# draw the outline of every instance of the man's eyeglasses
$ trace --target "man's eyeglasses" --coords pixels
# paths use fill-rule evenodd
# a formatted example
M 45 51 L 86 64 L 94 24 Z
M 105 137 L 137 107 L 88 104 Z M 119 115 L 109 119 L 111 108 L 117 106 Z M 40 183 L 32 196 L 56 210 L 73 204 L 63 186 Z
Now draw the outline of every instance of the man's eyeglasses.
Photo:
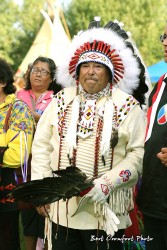
M 162 34 L 161 36 L 160 34 L 160 41 L 163 42 L 164 42 L 164 41 L 167 37 L 167 35 L 166 34 Z
M 39 70 L 38 68 L 32 68 L 31 72 L 34 74 L 38 74 L 40 72 L 41 75 L 46 76 L 51 73 L 49 72 L 48 71 L 43 69 Z

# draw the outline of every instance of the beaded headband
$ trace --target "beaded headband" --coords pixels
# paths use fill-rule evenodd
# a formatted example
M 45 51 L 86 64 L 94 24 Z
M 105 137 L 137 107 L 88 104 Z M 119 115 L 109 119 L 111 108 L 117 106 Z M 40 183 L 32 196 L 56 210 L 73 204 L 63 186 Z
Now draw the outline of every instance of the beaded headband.
M 110 49 L 110 45 L 107 44 L 102 41 L 98 41 L 98 43 L 95 39 L 92 44 L 88 42 L 75 51 L 74 56 L 71 60 L 69 64 L 69 72 L 70 74 L 74 72 L 77 73 L 77 69 L 80 64 L 87 62 L 94 62 L 102 64 L 108 67 L 110 70 L 112 74 L 114 82 L 116 82 L 121 78 L 123 78 L 124 70 L 124 66 L 122 61 L 118 54 L 116 54 L 115 49 L 111 50 Z M 77 79 L 77 76 L 74 77 Z
M 110 59 L 108 58 L 106 54 L 104 54 L 100 51 L 101 52 L 96 51 L 92 50 L 94 51 L 90 51 L 82 53 L 78 60 L 78 62 L 76 66 L 76 71 L 77 73 L 77 69 L 80 64 L 88 62 L 94 62 L 98 63 L 103 64 L 109 68 L 112 74 L 113 75 L 114 75 L 113 66 L 113 64 L 112 64 Z M 89 45 L 91 46 L 90 43 Z

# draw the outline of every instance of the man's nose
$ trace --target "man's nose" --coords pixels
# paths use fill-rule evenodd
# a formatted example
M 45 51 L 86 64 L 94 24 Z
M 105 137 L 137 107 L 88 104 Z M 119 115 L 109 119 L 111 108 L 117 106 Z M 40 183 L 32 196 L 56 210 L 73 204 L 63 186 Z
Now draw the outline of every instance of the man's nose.
M 88 73 L 90 74 L 94 74 L 95 71 L 93 66 L 90 66 L 88 69 Z

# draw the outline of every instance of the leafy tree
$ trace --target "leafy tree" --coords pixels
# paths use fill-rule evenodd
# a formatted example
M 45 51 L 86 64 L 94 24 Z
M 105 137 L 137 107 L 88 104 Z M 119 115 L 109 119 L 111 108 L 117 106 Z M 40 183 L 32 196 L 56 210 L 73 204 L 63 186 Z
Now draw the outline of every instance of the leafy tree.
M 16 4 L 15 5 L 13 1 L 5 1 L 1 0 L 0 3 L 0 15 L 1 19 L 0 26 L 0 56 L 6 59 L 10 63 L 14 62 L 13 61 L 10 57 L 10 51 L 14 43 L 15 38 L 17 35 L 17 27 L 13 24 L 15 24 L 17 20 L 16 18 L 18 15 L 18 8 Z
M 0 0 L 0 14 L 1 18 L 0 27 L 0 56 L 6 59 L 11 65 L 14 71 L 16 71 L 30 47 L 41 25 L 43 18 L 40 12 L 40 8 L 46 8 L 45 4 L 44 6 L 45 1 L 43 0 L 35 1 L 37 0 L 24 0 L 21 5 L 16 4 L 13 0 Z
M 124 23 L 124 28 L 132 33 L 132 36 L 138 47 L 147 65 L 152 64 L 163 58 L 162 46 L 159 40 L 159 35 L 163 32 L 166 19 L 166 9 L 167 5 L 165 0 L 120 0 L 59 0 L 59 4 L 61 2 L 64 9 L 64 13 L 72 38 L 80 29 L 86 29 L 90 20 L 93 20 L 94 16 L 101 16 L 101 20 L 102 26 L 110 20 L 116 19 Z M 11 65 L 15 72 L 29 49 L 39 30 L 44 19 L 40 12 L 41 8 L 47 9 L 47 4 L 48 0 L 23 0 L 21 5 L 16 4 L 15 0 L 0 0 L 0 16 L 1 20 L 0 25 L 0 56 L 6 59 Z
M 126 0 L 122 1 L 108 0 L 72 0 L 68 6 L 65 11 L 65 15 L 69 26 L 70 32 L 72 36 L 82 29 L 86 29 L 90 20 L 93 20 L 94 16 L 100 16 L 102 25 L 106 23 L 110 20 L 117 20 L 124 23 L 124 29 L 132 33 L 132 37 L 136 43 L 147 65 L 154 63 L 163 58 L 161 43 L 159 41 L 159 36 L 164 30 L 166 18 L 166 11 L 163 11 L 166 9 L 167 5 L 165 0 Z
M 14 62 L 15 61 L 17 61 L 17 67 L 19 66 L 22 61 L 30 47 L 31 47 L 32 43 L 38 32 L 44 19 L 40 12 L 40 9 L 45 8 L 46 8 L 44 0 L 37 1 L 35 0 L 24 0 L 22 5 L 20 6 L 19 19 L 19 23 L 18 21 L 20 33 L 18 37 L 18 42 L 19 40 L 18 46 L 15 47 L 15 52 L 13 58 L 15 58 Z

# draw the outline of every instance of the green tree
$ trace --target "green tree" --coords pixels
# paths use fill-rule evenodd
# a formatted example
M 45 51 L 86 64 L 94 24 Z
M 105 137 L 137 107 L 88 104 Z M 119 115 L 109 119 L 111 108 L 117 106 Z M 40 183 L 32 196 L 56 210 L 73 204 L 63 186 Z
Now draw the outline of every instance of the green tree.
M 116 0 L 63 0 L 59 0 L 64 8 L 64 13 L 72 38 L 80 29 L 86 29 L 90 20 L 93 20 L 94 16 L 101 16 L 101 20 L 102 26 L 110 20 L 118 19 L 117 20 L 124 23 L 125 30 L 129 30 L 141 53 L 146 64 L 146 65 L 150 65 L 163 58 L 162 46 L 159 40 L 159 35 L 163 32 L 166 19 L 166 9 L 167 5 L 166 0 Z M 23 0 L 21 5 L 16 4 L 14 0 L 0 0 L 0 16 L 1 20 L 0 25 L 0 56 L 6 59 L 11 65 L 15 72 L 25 56 L 38 32 L 44 19 L 40 12 L 41 7 L 47 11 L 47 0 Z
M 19 33 L 17 37 L 17 43 L 11 56 L 15 63 L 14 65 L 16 70 L 18 66 L 21 63 L 24 57 L 31 46 L 32 43 L 35 37 L 41 26 L 41 24 L 43 20 L 43 18 L 40 12 L 40 9 L 43 8 L 44 4 L 45 1 L 43 0 L 38 1 L 34 0 L 24 0 L 22 5 L 19 7 L 19 11 L 17 23 L 18 25 Z
M 17 22 L 16 17 L 17 17 L 19 12 L 18 7 L 13 1 L 5 1 L 1 0 L 0 3 L 0 20 L 1 18 L 0 27 L 0 56 L 6 59 L 10 63 L 12 63 L 12 59 L 10 57 L 9 53 L 14 43 L 15 43 L 14 40 L 17 35 L 17 28 L 14 24 Z
M 0 15 L 1 19 L 0 26 L 0 56 L 6 59 L 11 65 L 15 72 L 23 59 L 31 45 L 41 25 L 43 18 L 40 12 L 40 8 L 46 8 L 45 0 L 38 0 L 40 1 L 32 0 L 24 0 L 21 5 L 16 4 L 14 0 L 0 0 Z
M 112 0 L 71 0 L 69 5 L 65 11 L 65 15 L 69 26 L 70 32 L 72 36 L 82 29 L 86 29 L 90 20 L 93 20 L 94 16 L 100 16 L 102 25 L 106 23 L 110 20 L 117 20 L 124 23 L 124 29 L 131 32 L 132 36 L 138 47 L 145 61 L 146 65 L 150 65 L 154 63 L 163 58 L 161 43 L 159 41 L 159 37 L 161 33 L 163 33 L 164 28 L 166 19 L 166 9 L 167 5 L 165 0 L 123 0 L 125 1 L 119 0 L 118 1 Z

